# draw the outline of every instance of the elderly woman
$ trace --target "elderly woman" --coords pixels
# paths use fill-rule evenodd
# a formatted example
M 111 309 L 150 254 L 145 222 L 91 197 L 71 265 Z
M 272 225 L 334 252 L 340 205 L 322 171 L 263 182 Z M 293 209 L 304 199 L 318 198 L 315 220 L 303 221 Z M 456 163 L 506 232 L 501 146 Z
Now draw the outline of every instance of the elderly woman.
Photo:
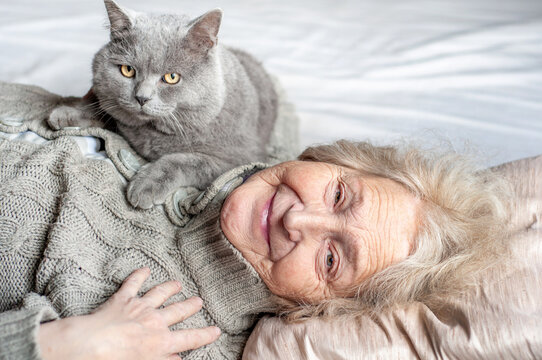
M 392 304 L 419 301 L 438 306 L 439 299 L 470 285 L 473 274 L 494 262 L 500 250 L 505 210 L 500 194 L 506 193 L 505 186 L 489 171 L 482 171 L 455 155 L 439 155 L 410 148 L 375 147 L 367 143 L 339 142 L 307 149 L 298 160 L 267 167 L 262 164 L 245 165 L 220 176 L 204 193 L 182 188 L 162 207 L 145 210 L 134 209 L 125 201 L 125 179 L 133 175 L 138 163 L 121 137 L 102 129 L 49 131 L 39 121 L 15 126 L 0 125 L 3 132 L 19 132 L 28 128 L 51 140 L 39 145 L 7 139 L 0 144 L 0 277 L 0 358 L 177 358 L 180 351 L 185 359 L 234 359 L 240 357 L 243 346 L 259 313 L 286 313 L 291 318 L 377 311 Z M 85 158 L 69 135 L 90 134 L 104 139 L 106 151 L 115 166 L 106 161 Z

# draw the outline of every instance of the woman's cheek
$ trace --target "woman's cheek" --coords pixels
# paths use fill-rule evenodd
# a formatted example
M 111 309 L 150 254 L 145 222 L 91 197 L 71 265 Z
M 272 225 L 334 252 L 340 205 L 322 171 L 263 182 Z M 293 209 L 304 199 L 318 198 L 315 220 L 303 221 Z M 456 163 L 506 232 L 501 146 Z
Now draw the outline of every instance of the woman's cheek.
M 226 236 L 235 247 L 238 247 L 238 239 L 247 231 L 243 229 L 247 227 L 247 225 L 242 223 L 248 219 L 243 212 L 246 208 L 242 205 L 242 196 L 238 196 L 238 194 L 234 192 L 227 199 L 221 211 L 221 226 Z
M 273 265 L 271 282 L 277 290 L 272 292 L 278 295 L 297 300 L 303 299 L 309 297 L 312 293 L 316 283 L 317 283 L 316 279 L 312 279 L 314 272 L 307 268 L 306 263 L 297 259 L 287 257 Z

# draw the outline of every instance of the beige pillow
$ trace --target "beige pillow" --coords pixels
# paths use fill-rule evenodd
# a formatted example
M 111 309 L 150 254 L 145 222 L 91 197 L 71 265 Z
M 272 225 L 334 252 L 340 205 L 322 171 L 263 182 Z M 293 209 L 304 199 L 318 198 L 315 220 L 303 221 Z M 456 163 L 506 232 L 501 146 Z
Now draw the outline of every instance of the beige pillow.
M 515 231 L 509 264 L 513 264 L 512 270 L 499 269 L 484 274 L 482 285 L 458 299 L 451 299 L 449 303 L 449 317 L 439 318 L 423 304 L 414 304 L 382 314 L 376 319 L 363 318 L 359 320 L 339 319 L 328 321 L 314 319 L 298 324 L 286 324 L 278 318 L 266 317 L 260 320 L 246 344 L 243 359 L 419 359 L 512 359 L 542 358 L 542 231 L 541 227 L 542 205 L 542 156 L 507 163 L 494 169 L 511 180 L 516 193 L 510 225 Z

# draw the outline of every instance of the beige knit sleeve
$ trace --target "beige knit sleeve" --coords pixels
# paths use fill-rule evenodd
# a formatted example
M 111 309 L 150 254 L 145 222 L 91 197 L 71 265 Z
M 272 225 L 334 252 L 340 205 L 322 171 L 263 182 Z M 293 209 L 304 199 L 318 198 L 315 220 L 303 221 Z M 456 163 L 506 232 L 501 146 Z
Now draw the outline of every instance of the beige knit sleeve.
M 19 360 L 26 360 L 41 359 L 37 341 L 37 336 L 40 324 L 44 322 L 57 319 L 58 315 L 43 297 L 36 294 L 28 294 L 25 300 L 23 307 L 19 309 L 7 311 L 0 313 L 0 359 Z M 39 300 L 44 299 L 44 302 Z

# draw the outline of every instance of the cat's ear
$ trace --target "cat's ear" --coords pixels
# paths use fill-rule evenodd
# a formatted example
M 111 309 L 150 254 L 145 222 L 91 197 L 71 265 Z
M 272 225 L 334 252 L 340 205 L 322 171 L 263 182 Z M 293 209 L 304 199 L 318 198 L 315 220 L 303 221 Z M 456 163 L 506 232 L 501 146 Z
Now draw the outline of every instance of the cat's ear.
M 185 39 L 187 39 L 191 47 L 206 52 L 218 43 L 218 39 L 217 37 L 222 17 L 222 9 L 214 9 L 193 20 L 189 24 L 189 29 Z
M 133 26 L 133 15 L 129 11 L 122 8 L 112 0 L 103 0 L 108 14 L 110 25 L 110 35 L 112 40 L 125 36 Z

